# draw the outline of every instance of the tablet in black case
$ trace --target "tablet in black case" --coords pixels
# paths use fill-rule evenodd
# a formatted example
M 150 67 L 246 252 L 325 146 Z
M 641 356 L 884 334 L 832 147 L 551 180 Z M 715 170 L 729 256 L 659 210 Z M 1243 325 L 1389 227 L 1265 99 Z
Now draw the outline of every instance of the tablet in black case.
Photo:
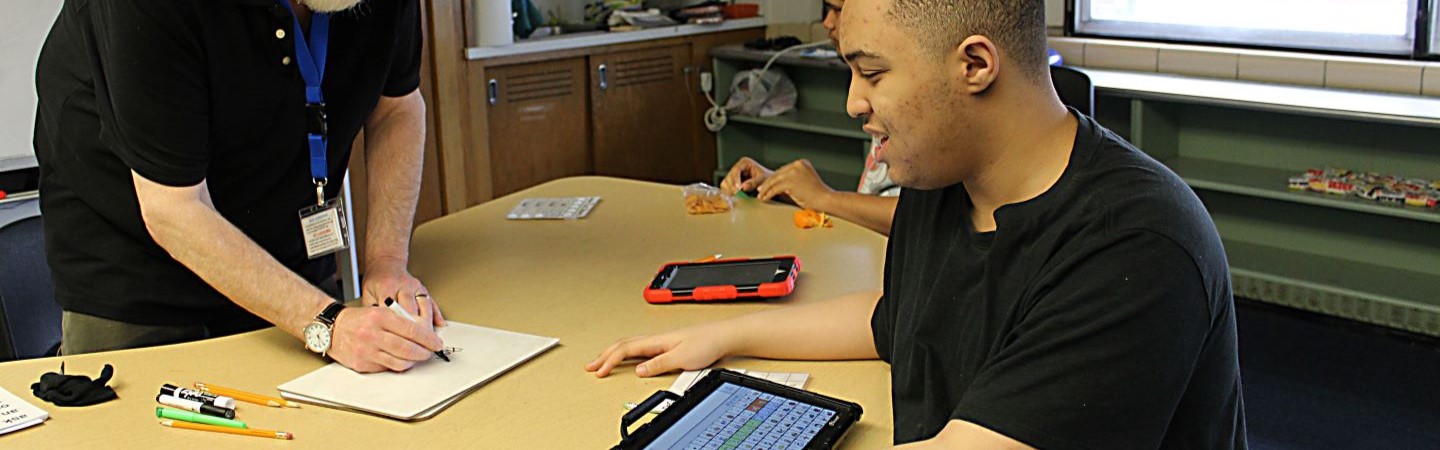
M 838 445 L 862 414 L 860 405 L 725 370 L 714 370 L 687 390 L 685 394 L 652 421 L 623 439 L 614 449 L 637 450 L 728 450 L 743 448 L 787 450 L 831 449 Z M 673 394 L 662 390 L 631 412 L 622 423 L 622 436 L 628 426 Z

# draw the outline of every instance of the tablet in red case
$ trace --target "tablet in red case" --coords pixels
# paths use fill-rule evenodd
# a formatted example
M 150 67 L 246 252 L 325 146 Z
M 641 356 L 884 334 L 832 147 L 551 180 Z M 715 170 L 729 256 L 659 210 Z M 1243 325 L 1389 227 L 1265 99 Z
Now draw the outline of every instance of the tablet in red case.
M 800 260 L 795 256 L 778 256 L 764 259 L 724 259 L 702 263 L 692 262 L 674 262 L 662 267 L 644 293 L 645 300 L 650 303 L 668 303 L 680 301 L 718 301 L 751 298 L 778 298 L 789 294 L 793 291 L 800 268 Z

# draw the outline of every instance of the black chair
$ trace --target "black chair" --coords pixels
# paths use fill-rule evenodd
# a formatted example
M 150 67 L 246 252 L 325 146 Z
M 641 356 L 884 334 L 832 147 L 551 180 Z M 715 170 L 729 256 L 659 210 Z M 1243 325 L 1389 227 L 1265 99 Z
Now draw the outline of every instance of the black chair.
M 1087 116 L 1094 117 L 1094 86 L 1088 75 L 1078 70 L 1062 66 L 1050 66 L 1052 82 L 1063 104 L 1076 109 Z
M 62 310 L 54 299 L 52 279 L 44 251 L 44 233 L 38 209 L 35 205 L 17 205 L 13 202 L 0 205 L 0 361 L 53 356 L 60 343 Z

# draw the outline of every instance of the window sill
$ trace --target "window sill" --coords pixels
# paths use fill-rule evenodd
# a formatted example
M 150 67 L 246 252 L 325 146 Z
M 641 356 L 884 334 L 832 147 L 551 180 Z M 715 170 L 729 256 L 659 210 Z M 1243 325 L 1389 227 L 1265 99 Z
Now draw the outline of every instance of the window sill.
M 1238 49 L 1211 46 L 1181 45 L 1118 40 L 1069 37 L 1050 37 L 1050 45 L 1063 55 L 1067 65 L 1088 68 L 1158 73 L 1214 79 L 1324 88 L 1331 90 L 1366 91 L 1440 98 L 1440 63 L 1312 54 L 1308 53 Z
M 1125 97 L 1180 101 L 1257 110 L 1291 113 L 1314 116 L 1422 126 L 1440 128 L 1440 98 L 1285 85 L 1247 81 L 1211 79 L 1166 74 L 1111 70 L 1083 67 L 1079 69 L 1090 75 L 1098 93 L 1110 93 Z

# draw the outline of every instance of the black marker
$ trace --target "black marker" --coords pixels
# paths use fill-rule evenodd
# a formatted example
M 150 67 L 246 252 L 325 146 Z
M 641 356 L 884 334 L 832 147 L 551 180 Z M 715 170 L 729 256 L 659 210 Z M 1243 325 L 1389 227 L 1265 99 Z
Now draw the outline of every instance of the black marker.
M 384 303 L 388 308 L 405 318 L 413 322 L 415 321 L 415 318 L 406 311 L 396 302 L 391 298 L 387 298 Z M 444 350 L 434 352 L 436 356 L 447 362 L 451 361 L 445 354 Z
M 235 415 L 234 410 L 203 403 L 197 401 L 178 398 L 170 395 L 161 394 L 156 397 L 157 402 L 163 405 L 177 408 L 210 416 L 228 419 L 234 419 Z
M 212 405 L 218 407 L 228 409 L 233 409 L 237 406 L 235 399 L 229 397 L 221 396 L 195 390 L 183 388 L 169 384 L 164 384 L 161 388 L 159 393 L 162 395 L 168 395 L 185 400 L 189 400 Z

